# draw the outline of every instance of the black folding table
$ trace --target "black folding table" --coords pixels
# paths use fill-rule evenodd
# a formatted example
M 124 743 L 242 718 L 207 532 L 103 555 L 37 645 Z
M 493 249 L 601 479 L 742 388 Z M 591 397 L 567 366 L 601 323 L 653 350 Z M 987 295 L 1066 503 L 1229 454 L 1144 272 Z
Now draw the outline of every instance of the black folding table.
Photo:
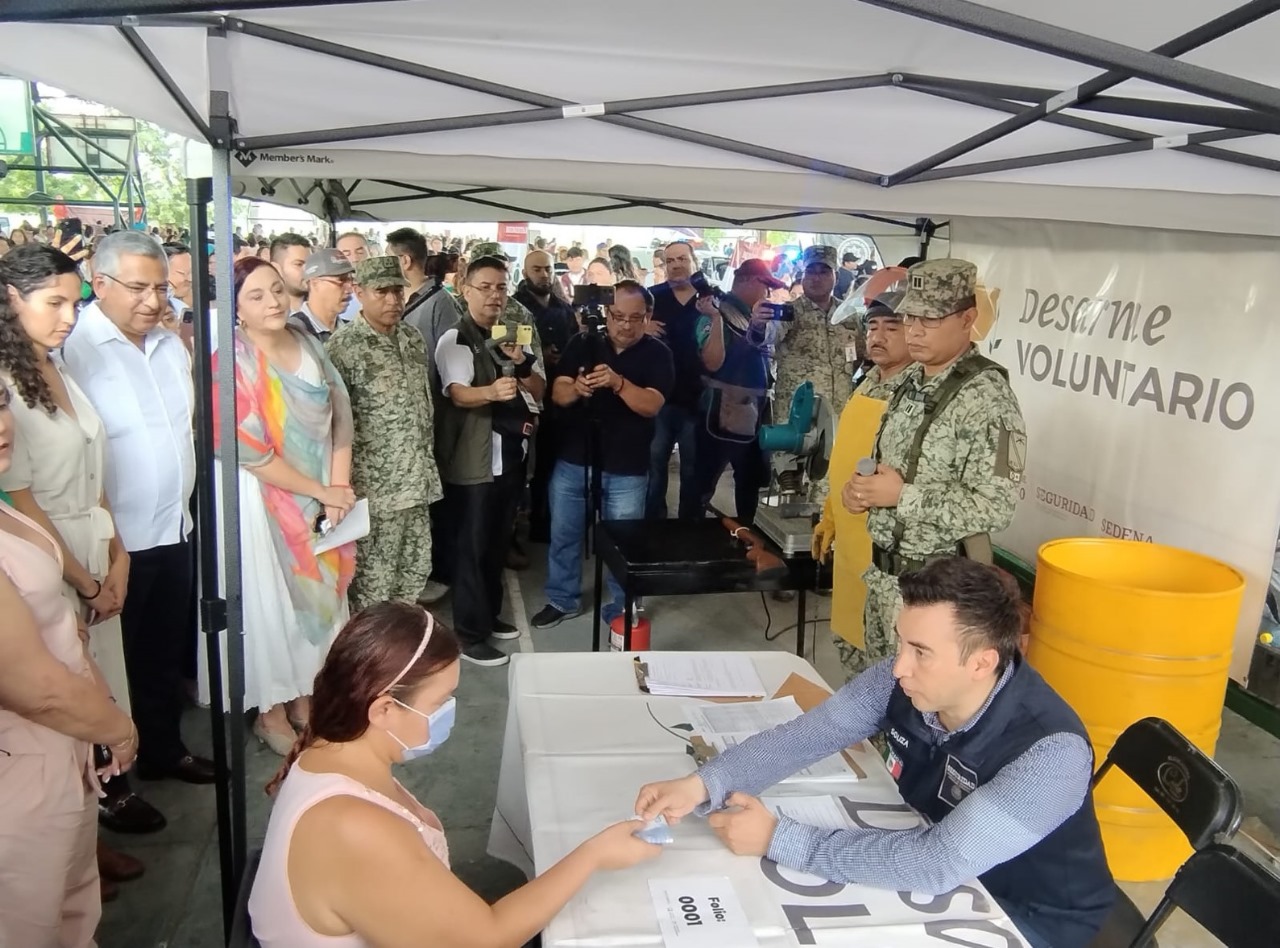
M 805 655 L 806 591 L 817 588 L 817 567 L 808 553 L 787 558 L 769 540 L 761 538 L 768 549 L 783 559 L 787 571 L 762 579 L 755 565 L 747 560 L 747 547 L 732 536 L 719 518 L 697 520 L 626 520 L 598 522 L 595 527 L 595 565 L 592 651 L 601 650 L 600 622 L 604 590 L 603 570 L 606 565 L 625 593 L 623 648 L 630 651 L 633 601 L 636 597 L 706 594 L 710 593 L 797 590 L 796 655 Z

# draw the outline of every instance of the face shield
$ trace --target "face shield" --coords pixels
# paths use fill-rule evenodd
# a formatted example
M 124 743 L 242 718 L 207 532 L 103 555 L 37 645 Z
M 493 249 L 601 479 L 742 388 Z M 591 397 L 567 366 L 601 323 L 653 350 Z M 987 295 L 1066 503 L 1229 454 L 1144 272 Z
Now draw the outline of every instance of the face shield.
M 832 325 L 859 325 L 864 322 L 869 306 L 875 299 L 891 292 L 904 292 L 907 288 L 907 272 L 905 268 L 897 267 L 890 267 L 879 270 L 855 289 L 833 310 L 830 320 Z

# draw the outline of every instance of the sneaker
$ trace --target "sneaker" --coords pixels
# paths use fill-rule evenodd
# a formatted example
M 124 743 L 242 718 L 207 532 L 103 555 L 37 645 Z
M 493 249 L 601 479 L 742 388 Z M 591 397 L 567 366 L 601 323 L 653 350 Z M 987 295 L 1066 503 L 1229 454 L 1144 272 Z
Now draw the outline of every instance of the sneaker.
M 554 627 L 563 621 L 580 615 L 581 611 L 566 612 L 560 610 L 549 603 L 531 619 L 532 627 L 538 629 L 546 629 Z
M 448 594 L 450 587 L 447 585 L 434 580 L 428 580 L 422 591 L 418 597 L 418 602 L 424 606 L 433 604 L 441 600 Z
M 492 667 L 502 666 L 508 663 L 510 659 L 508 655 L 486 642 L 468 644 L 463 647 L 461 656 L 463 660 L 479 666 Z
M 511 640 L 518 639 L 521 633 L 515 626 L 500 619 L 495 619 L 493 623 L 493 630 L 490 634 L 491 638 L 499 640 Z

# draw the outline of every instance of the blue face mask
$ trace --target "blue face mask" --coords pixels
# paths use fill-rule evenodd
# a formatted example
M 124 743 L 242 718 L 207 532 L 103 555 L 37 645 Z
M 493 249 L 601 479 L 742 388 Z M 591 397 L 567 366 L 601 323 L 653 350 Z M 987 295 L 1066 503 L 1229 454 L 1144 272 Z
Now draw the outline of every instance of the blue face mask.
M 429 737 L 426 743 L 412 747 L 404 743 L 393 732 L 387 731 L 404 750 L 401 762 L 406 762 L 429 755 L 441 746 L 449 738 L 456 716 L 456 698 L 451 697 L 432 713 L 428 715 L 394 698 L 398 704 L 410 711 L 427 719 L 429 727 Z

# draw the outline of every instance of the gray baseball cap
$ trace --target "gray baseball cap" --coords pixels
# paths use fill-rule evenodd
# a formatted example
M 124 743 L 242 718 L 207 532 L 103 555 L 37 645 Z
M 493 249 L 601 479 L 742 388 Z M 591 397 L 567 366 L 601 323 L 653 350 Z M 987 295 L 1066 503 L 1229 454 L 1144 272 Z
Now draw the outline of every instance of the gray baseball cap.
M 333 248 L 322 248 L 309 255 L 304 264 L 303 276 L 308 279 L 319 277 L 341 276 L 353 274 L 355 268 L 339 251 Z

